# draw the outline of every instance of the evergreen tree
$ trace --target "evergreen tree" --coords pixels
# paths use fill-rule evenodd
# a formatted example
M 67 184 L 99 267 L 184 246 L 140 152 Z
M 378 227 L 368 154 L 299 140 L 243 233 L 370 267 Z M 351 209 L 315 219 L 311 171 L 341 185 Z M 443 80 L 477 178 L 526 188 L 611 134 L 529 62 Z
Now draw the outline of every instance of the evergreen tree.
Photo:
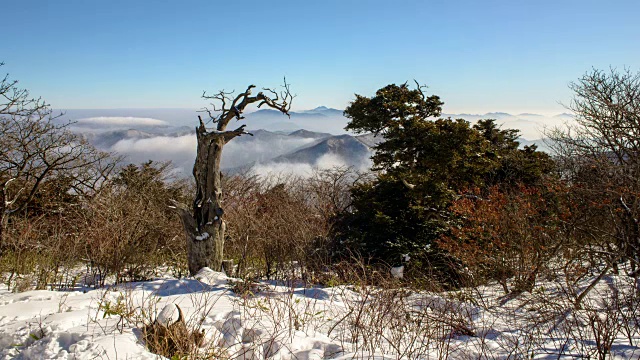
M 351 120 L 345 129 L 359 133 L 372 132 L 384 140 L 374 147 L 373 169 L 379 173 L 373 182 L 355 187 L 352 192 L 353 202 L 352 210 L 340 216 L 335 236 L 340 240 L 341 248 L 357 252 L 394 265 L 400 261 L 403 254 L 411 254 L 413 264 L 428 261 L 430 270 L 446 276 L 450 269 L 447 256 L 433 246 L 434 241 L 446 231 L 452 216 L 448 206 L 467 189 L 487 189 L 492 186 L 513 186 L 520 183 L 531 185 L 537 184 L 543 175 L 551 171 L 553 163 L 547 154 L 536 151 L 535 146 L 518 149 L 518 130 L 500 129 L 493 120 L 482 120 L 473 126 L 463 119 L 434 119 L 440 116 L 443 103 L 437 95 L 426 96 L 420 86 L 412 89 L 406 83 L 400 86 L 393 84 L 382 88 L 371 98 L 358 95 L 345 111 L 345 116 Z

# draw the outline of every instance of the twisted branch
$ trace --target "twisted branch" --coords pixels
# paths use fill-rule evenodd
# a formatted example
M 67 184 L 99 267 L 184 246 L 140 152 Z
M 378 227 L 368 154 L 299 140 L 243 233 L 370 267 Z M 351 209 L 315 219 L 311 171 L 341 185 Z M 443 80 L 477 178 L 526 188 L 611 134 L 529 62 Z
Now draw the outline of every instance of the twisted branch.
M 252 97 L 252 90 L 257 86 L 253 85 L 249 85 L 245 91 L 232 98 L 234 91 L 228 92 L 222 90 L 213 95 L 207 95 L 205 90 L 201 98 L 212 100 L 211 108 L 203 108 L 200 112 L 205 112 L 209 117 L 209 122 L 215 123 L 217 132 L 224 132 L 230 121 L 234 118 L 238 120 L 244 119 L 243 113 L 246 107 L 252 103 L 259 102 L 257 107 L 260 108 L 265 105 L 277 110 L 290 117 L 289 113 L 292 101 L 295 96 L 291 93 L 290 86 L 284 78 L 283 90 L 279 92 L 271 88 L 263 88 L 264 92 L 260 92 L 256 95 Z M 233 137 L 249 133 L 242 131 L 243 127 L 238 128 L 225 134 L 225 138 L 229 140 Z M 204 128 L 204 123 L 200 117 L 200 126 Z M 267 91 L 269 95 L 265 94 Z

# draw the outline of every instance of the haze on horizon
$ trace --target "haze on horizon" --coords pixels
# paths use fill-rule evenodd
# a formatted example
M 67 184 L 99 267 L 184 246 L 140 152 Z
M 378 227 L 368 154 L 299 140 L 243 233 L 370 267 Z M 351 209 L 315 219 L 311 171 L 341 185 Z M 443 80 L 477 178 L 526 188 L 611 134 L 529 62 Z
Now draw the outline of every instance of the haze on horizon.
M 203 90 L 242 90 L 252 83 L 262 87 L 278 87 L 285 75 L 298 95 L 293 110 L 310 109 L 322 105 L 343 110 L 354 97 L 354 93 L 370 96 L 381 86 L 415 79 L 429 86 L 428 92 L 439 95 L 445 103 L 443 112 L 481 114 L 492 112 L 558 114 L 566 111 L 561 103 L 568 103 L 571 95 L 567 85 L 591 68 L 626 67 L 636 70 L 640 67 L 640 48 L 636 47 L 640 34 L 640 24 L 636 19 L 640 6 L 637 1 L 549 1 L 527 2 L 501 1 L 364 1 L 280 2 L 248 1 L 238 5 L 208 1 L 113 1 L 97 3 L 78 0 L 59 2 L 32 0 L 3 3 L 3 49 L 0 60 L 7 64 L 2 68 L 34 95 L 41 96 L 56 109 L 201 108 L 207 104 L 200 97 Z

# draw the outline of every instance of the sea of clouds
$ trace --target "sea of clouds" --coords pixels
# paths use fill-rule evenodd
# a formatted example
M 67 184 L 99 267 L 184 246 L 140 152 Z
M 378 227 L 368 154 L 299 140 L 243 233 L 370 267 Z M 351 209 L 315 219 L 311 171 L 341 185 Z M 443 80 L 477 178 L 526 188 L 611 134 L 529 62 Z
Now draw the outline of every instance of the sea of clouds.
M 141 163 L 149 160 L 158 161 L 171 161 L 177 172 L 186 176 L 190 174 L 194 163 L 197 143 L 194 128 L 173 126 L 171 122 L 149 117 L 121 116 L 95 116 L 73 120 L 72 130 L 91 135 L 87 137 L 97 143 L 108 136 L 112 136 L 112 141 L 104 141 L 103 150 L 115 152 L 124 156 L 127 163 Z M 243 136 L 233 140 L 225 146 L 222 161 L 223 169 L 231 170 L 251 166 L 254 174 L 264 175 L 275 173 L 287 173 L 303 176 L 311 174 L 314 169 L 326 169 L 338 166 L 346 166 L 346 162 L 339 156 L 332 154 L 323 155 L 312 164 L 306 163 L 275 162 L 270 161 L 279 156 L 313 144 L 318 139 L 292 136 L 283 136 L 267 138 Z M 504 127 L 520 129 L 523 139 L 534 140 L 545 149 L 543 142 L 539 140 L 547 128 L 561 124 L 572 117 L 565 114 L 549 117 L 532 114 L 513 115 L 500 113 L 492 113 L 483 115 L 453 114 L 444 116 L 459 117 L 474 122 L 481 118 L 496 117 L 498 123 Z M 358 170 L 368 169 L 371 165 L 370 159 L 363 159 L 361 164 L 357 165 Z

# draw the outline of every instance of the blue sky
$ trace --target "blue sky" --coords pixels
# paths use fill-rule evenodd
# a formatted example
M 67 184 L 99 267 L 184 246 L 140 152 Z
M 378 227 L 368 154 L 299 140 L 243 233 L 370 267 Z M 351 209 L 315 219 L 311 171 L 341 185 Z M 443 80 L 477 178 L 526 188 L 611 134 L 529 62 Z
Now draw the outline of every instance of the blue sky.
M 261 86 L 276 86 L 285 75 L 298 95 L 293 108 L 304 109 L 323 105 L 344 109 L 355 93 L 370 95 L 383 85 L 415 79 L 427 84 L 430 92 L 440 95 L 445 103 L 445 112 L 485 113 L 490 111 L 560 113 L 571 95 L 566 85 L 591 68 L 626 67 L 640 71 L 640 1 L 517 1 L 239 1 L 58 1 L 2 0 L 3 26 L 0 57 L 6 64 L 2 69 L 35 95 L 42 96 L 56 108 L 76 108 L 201 107 L 207 104 L 199 98 L 203 90 L 241 90 L 251 83 Z

